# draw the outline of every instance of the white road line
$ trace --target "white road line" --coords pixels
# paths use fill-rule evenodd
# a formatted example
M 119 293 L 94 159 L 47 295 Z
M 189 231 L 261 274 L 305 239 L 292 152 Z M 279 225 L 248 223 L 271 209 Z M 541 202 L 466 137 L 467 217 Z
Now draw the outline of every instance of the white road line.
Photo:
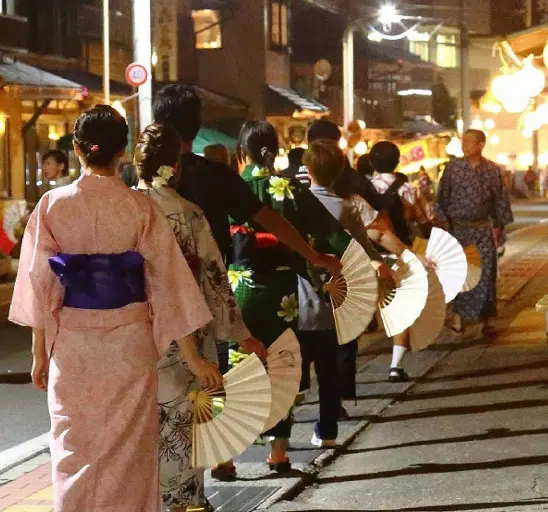
M 49 433 L 47 433 L 42 435 L 1 452 L 0 453 L 0 473 L 8 470 L 48 450 L 49 448 Z

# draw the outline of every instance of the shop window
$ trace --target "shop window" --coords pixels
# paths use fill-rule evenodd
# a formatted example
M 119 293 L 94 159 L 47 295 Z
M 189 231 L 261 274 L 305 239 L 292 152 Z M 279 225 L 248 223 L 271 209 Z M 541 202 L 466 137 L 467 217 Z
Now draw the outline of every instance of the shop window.
M 0 14 L 9 15 L 14 15 L 15 13 L 15 1 L 13 0 L 0 0 Z
M 204 9 L 200 10 L 192 10 L 192 16 L 194 24 L 194 31 L 196 39 L 196 49 L 217 49 L 222 47 L 221 20 L 219 11 L 208 9 Z
M 457 45 L 457 39 L 456 35 L 437 35 L 436 40 L 436 64 L 441 67 L 450 68 L 454 68 L 458 66 Z
M 0 113 L 0 199 L 10 198 L 11 194 L 11 179 L 10 170 L 9 147 L 9 119 Z
M 271 3 L 270 31 L 271 45 L 272 49 L 278 49 L 285 50 L 288 46 L 288 5 L 287 0 L 273 0 Z

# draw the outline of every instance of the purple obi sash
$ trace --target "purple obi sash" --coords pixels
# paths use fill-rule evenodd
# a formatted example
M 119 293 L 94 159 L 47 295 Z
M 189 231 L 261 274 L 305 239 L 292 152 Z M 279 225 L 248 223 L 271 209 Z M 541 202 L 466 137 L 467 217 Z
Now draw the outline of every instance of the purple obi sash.
M 64 307 L 95 310 L 119 309 L 133 303 L 146 302 L 144 275 L 144 258 L 140 253 L 132 251 L 119 254 L 71 254 L 59 253 L 54 257 L 49 258 L 49 264 L 54 273 L 60 277 L 61 282 L 65 289 Z

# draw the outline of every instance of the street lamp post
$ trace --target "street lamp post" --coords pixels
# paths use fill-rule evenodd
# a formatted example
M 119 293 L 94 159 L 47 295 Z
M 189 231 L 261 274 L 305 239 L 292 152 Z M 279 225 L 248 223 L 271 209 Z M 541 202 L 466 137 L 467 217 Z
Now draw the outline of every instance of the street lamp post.
M 343 38 L 343 93 L 344 115 L 344 125 L 347 126 L 354 118 L 354 37 L 355 27 L 353 23 L 350 23 L 345 30 Z
M 110 104 L 110 11 L 109 0 L 103 0 L 103 55 L 104 63 L 103 86 L 104 100 L 106 105 Z
M 141 130 L 152 123 L 152 42 L 151 19 L 151 0 L 133 0 L 134 42 L 134 61 L 145 67 L 148 76 L 146 82 L 139 87 L 139 117 Z
M 463 130 L 470 128 L 471 120 L 470 82 L 469 81 L 469 33 L 464 18 L 465 6 L 464 4 L 465 0 L 460 0 L 460 74 L 461 96 L 461 115 L 463 123 Z

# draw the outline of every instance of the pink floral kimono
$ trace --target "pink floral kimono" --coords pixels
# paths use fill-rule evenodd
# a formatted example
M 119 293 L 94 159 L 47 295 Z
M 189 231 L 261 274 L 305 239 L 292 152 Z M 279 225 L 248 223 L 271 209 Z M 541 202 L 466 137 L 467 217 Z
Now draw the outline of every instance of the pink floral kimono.
M 85 175 L 73 184 L 50 191 L 42 199 L 31 216 L 23 242 L 19 271 L 9 318 L 16 323 L 46 330 L 46 344 L 50 359 L 48 401 L 51 420 L 51 453 L 53 466 L 54 506 L 56 512 L 156 512 L 160 510 L 158 463 L 157 363 L 173 340 L 193 332 L 210 322 L 211 314 L 181 253 L 169 224 L 149 199 L 127 187 L 117 178 Z M 71 255 L 119 255 L 133 250 L 144 257 L 144 282 L 145 302 L 135 302 L 116 309 L 83 309 L 63 306 L 69 296 L 47 260 L 60 253 Z

